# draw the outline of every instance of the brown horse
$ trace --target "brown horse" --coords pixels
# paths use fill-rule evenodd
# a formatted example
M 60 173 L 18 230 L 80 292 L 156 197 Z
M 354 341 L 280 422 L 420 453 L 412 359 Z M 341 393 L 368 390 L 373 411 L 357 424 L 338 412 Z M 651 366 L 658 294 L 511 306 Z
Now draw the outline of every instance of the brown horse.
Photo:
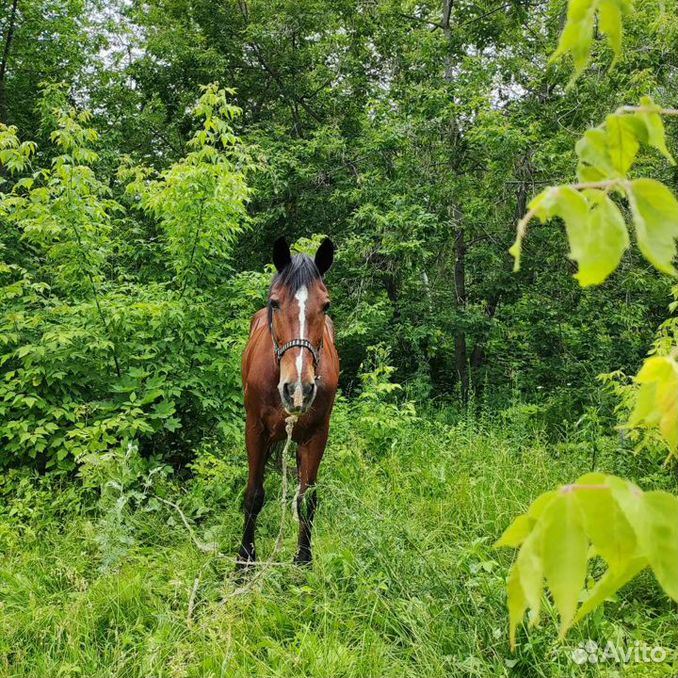
M 317 502 L 315 481 L 328 436 L 330 415 L 333 407 L 339 374 L 339 358 L 335 347 L 333 325 L 327 314 L 330 304 L 328 293 L 322 278 L 332 264 L 334 247 L 329 239 L 324 240 L 317 251 L 314 259 L 302 254 L 292 257 L 284 237 L 274 243 L 273 259 L 277 272 L 270 287 L 268 306 L 256 313 L 251 322 L 249 340 L 242 357 L 242 375 L 245 397 L 246 419 L 246 443 L 248 455 L 249 474 L 244 503 L 245 518 L 243 538 L 238 560 L 240 566 L 255 561 L 255 534 L 256 520 L 264 502 L 263 480 L 265 464 L 273 444 L 286 438 L 285 417 L 291 414 L 299 416 L 291 436 L 298 443 L 297 460 L 298 489 L 297 496 L 297 512 L 299 519 L 298 547 L 295 562 L 305 564 L 311 561 L 311 529 Z

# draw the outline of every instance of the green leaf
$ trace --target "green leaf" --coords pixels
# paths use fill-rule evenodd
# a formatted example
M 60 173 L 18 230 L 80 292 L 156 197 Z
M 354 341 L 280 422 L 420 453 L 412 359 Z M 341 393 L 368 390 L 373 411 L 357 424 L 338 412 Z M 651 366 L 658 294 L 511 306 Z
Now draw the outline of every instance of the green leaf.
M 611 489 L 603 489 L 607 484 L 607 478 L 604 474 L 590 473 L 577 479 L 576 484 L 579 488 L 575 494 L 577 502 L 580 508 L 585 532 L 599 555 L 605 560 L 611 571 L 618 572 L 623 571 L 637 550 L 637 542 L 634 531 L 614 497 Z M 601 521 L 601 515 L 606 518 Z M 586 485 L 592 488 L 587 490 Z
M 635 380 L 640 386 L 636 394 L 636 399 L 634 408 L 628 423 L 630 427 L 644 426 L 658 429 L 668 445 L 670 451 L 674 456 L 678 455 L 678 363 L 670 356 L 652 356 L 645 361 Z
M 533 625 L 537 620 L 540 612 L 544 573 L 543 556 L 543 535 L 541 530 L 532 531 L 525 541 L 519 552 L 514 565 L 518 570 L 520 578 L 521 589 L 533 614 Z
M 606 35 L 608 39 L 615 56 L 610 67 L 610 69 L 621 55 L 622 37 L 622 11 L 618 3 L 613 0 L 600 0 L 599 7 L 599 25 L 600 31 Z
M 559 495 L 559 491 L 553 490 L 544 493 L 537 498 L 530 506 L 527 513 L 532 519 L 537 520 L 543 515 L 546 509 Z
M 510 571 L 507 586 L 507 594 L 509 614 L 509 637 L 511 650 L 514 650 L 516 645 L 516 629 L 522 621 L 524 614 L 527 609 L 527 600 L 522 588 L 520 570 L 518 566 L 514 564 Z
M 669 189 L 661 182 L 651 179 L 638 179 L 630 182 L 629 197 L 639 247 L 645 258 L 659 270 L 674 276 L 678 274 L 672 262 L 676 255 L 676 241 L 678 237 L 678 202 Z
M 622 569 L 618 570 L 608 569 L 604 574 L 596 583 L 578 610 L 573 622 L 574 625 L 583 619 L 583 618 L 610 597 L 648 565 L 646 557 L 638 556 L 632 559 L 627 561 Z
M 557 48 L 550 58 L 549 63 L 553 62 L 570 52 L 573 58 L 575 69 L 573 80 L 586 68 L 590 59 L 590 55 L 593 38 L 593 23 L 595 4 L 594 0 L 569 0 L 566 24 L 561 34 Z
M 551 190 L 547 198 L 539 204 L 537 214 L 542 220 L 552 216 L 559 216 L 564 220 L 570 247 L 570 257 L 578 263 L 579 270 L 576 276 L 582 286 L 602 283 L 618 265 L 623 253 L 628 246 L 628 236 L 622 215 L 606 194 L 600 191 L 589 190 L 586 194 L 591 200 L 591 206 L 582 193 L 569 186 L 562 186 Z
M 666 145 L 664 125 L 660 113 L 659 115 L 660 107 L 656 106 L 650 97 L 642 97 L 640 101 L 641 107 L 655 110 L 658 112 L 645 111 L 636 113 L 636 115 L 642 122 L 645 126 L 647 133 L 647 143 L 662 153 L 672 165 L 677 164 Z
M 634 125 L 626 115 L 611 114 L 606 117 L 607 146 L 610 158 L 615 169 L 623 176 L 625 176 L 633 163 L 637 154 L 640 145 L 636 134 L 636 130 Z
M 608 136 L 606 130 L 602 127 L 597 127 L 586 131 L 576 144 L 575 148 L 579 161 L 577 171 L 579 180 L 588 182 L 593 181 L 598 181 L 616 178 L 620 176 L 612 162 L 608 147 Z
M 525 515 L 519 517 L 506 531 L 496 546 L 508 546 L 510 542 L 519 540 L 523 543 L 511 569 L 508 582 L 508 601 L 510 624 L 510 646 L 515 649 L 515 632 L 527 608 L 531 609 L 533 626 L 538 620 L 543 590 L 543 564 L 542 533 L 540 529 L 532 529 L 522 541 L 521 536 L 529 522 L 534 525 L 557 497 L 559 493 L 552 491 L 540 495 L 532 504 Z
M 648 531 L 644 539 L 645 551 L 651 567 L 659 583 L 663 589 L 674 601 L 678 601 L 678 498 L 665 492 L 654 491 L 645 493 L 644 502 L 647 518 Z
M 575 72 L 567 87 L 571 86 L 581 72 L 585 69 L 589 62 L 593 43 L 594 16 L 597 9 L 599 16 L 599 25 L 601 32 L 605 34 L 615 55 L 611 68 L 621 54 L 622 34 L 622 16 L 630 12 L 633 4 L 628 0 L 570 0 L 568 4 L 567 21 L 561 34 L 557 48 L 550 58 L 550 63 L 569 53 L 573 59 Z
M 495 544 L 496 547 L 504 546 L 511 547 L 516 547 L 523 543 L 523 542 L 530 533 L 535 522 L 526 515 L 519 515 L 513 522 L 504 532 L 500 538 Z
M 571 231 L 575 232 L 584 226 L 588 218 L 588 203 L 580 192 L 568 186 L 561 186 L 554 192 L 554 196 L 548 205 L 548 216 L 559 216 L 564 220 L 569 237 Z
M 619 209 L 603 191 L 589 190 L 585 194 L 589 201 L 590 211 L 587 218 L 574 221 L 568 229 L 568 236 L 570 244 L 571 258 L 577 261 L 579 270 L 575 277 L 582 287 L 601 284 L 618 266 L 624 252 L 629 246 L 629 237 L 623 217 Z
M 543 567 L 544 575 L 560 615 L 560 636 L 563 637 L 571 624 L 575 614 L 580 594 L 584 587 L 586 572 L 588 541 L 584 532 L 580 509 L 574 491 L 563 491 L 559 497 L 548 506 L 543 517 Z

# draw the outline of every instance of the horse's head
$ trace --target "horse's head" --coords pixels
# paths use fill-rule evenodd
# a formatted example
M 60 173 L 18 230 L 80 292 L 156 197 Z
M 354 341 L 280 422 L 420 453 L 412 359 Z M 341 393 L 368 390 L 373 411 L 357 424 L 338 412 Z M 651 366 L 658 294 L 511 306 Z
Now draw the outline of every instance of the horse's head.
M 288 244 L 283 237 L 274 242 L 273 261 L 278 272 L 274 278 L 269 291 L 269 325 L 280 369 L 278 388 L 284 409 L 289 413 L 299 414 L 308 411 L 317 393 L 318 365 L 322 357 L 322 345 L 325 326 L 325 317 L 330 305 L 329 296 L 322 277 L 332 264 L 334 249 L 331 240 L 325 239 L 318 249 L 313 260 L 305 254 L 291 256 Z

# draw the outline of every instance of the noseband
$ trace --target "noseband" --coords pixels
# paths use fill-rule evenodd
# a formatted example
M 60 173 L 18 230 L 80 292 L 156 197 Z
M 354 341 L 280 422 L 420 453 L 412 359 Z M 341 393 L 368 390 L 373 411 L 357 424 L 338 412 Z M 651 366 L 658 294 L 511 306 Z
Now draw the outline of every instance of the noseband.
M 313 357 L 314 368 L 317 369 L 320 359 L 320 353 L 323 347 L 323 343 L 322 339 L 318 348 L 314 347 L 312 343 L 307 339 L 299 338 L 292 339 L 281 346 L 278 344 L 273 331 L 273 309 L 269 303 L 268 310 L 268 321 L 269 329 L 273 344 L 274 353 L 279 364 L 286 351 L 296 347 L 308 349 L 311 353 Z

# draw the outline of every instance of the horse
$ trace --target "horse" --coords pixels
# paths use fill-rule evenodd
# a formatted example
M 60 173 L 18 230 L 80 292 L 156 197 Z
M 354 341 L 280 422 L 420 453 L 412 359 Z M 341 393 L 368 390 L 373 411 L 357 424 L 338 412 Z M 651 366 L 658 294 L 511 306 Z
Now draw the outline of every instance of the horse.
M 263 482 L 266 462 L 273 446 L 286 438 L 285 420 L 290 414 L 298 417 L 292 432 L 292 439 L 298 444 L 296 505 L 299 522 L 298 545 L 294 562 L 301 565 L 311 564 L 311 531 L 318 500 L 315 486 L 318 470 L 328 439 L 329 425 L 339 378 L 339 357 L 335 344 L 333 323 L 328 314 L 330 300 L 323 278 L 333 263 L 334 244 L 327 238 L 320 245 L 313 259 L 304 253 L 292 256 L 285 238 L 278 238 L 273 245 L 273 262 L 277 271 L 270 286 L 267 306 L 259 310 L 251 319 L 249 339 L 242 356 L 242 377 L 246 415 L 245 435 L 248 460 L 248 477 L 244 500 L 244 530 L 237 563 L 240 568 L 250 566 L 256 559 L 255 538 L 256 520 L 263 506 L 265 495 Z

